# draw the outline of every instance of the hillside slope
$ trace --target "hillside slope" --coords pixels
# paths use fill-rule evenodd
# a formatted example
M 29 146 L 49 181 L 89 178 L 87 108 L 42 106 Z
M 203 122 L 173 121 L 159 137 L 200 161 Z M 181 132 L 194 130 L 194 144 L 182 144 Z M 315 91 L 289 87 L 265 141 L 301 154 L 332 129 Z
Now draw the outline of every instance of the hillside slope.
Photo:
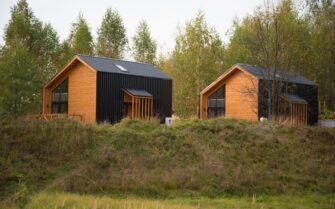
M 220 118 L 213 120 L 202 121 L 196 120 L 180 121 L 169 127 L 160 124 L 156 121 L 145 122 L 125 120 L 115 126 L 105 125 L 90 125 L 68 120 L 53 120 L 48 122 L 20 120 L 1 122 L 0 131 L 0 201 L 6 202 L 17 201 L 24 204 L 32 193 L 42 189 L 91 194 L 137 195 L 155 197 L 172 197 L 236 195 L 270 194 L 329 193 L 335 193 L 335 129 L 309 128 L 298 128 L 284 125 L 253 123 Z

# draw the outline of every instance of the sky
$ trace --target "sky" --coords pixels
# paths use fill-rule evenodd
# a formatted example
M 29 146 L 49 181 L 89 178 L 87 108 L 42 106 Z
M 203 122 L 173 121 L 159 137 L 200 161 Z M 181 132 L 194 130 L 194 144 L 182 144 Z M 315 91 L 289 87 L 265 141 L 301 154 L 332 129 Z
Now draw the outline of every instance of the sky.
M 129 0 L 38 0 L 27 0 L 28 4 L 33 10 L 35 15 L 42 21 L 51 23 L 59 35 L 60 40 L 66 39 L 69 35 L 71 24 L 77 19 L 79 12 L 83 13 L 89 24 L 92 34 L 96 38 L 96 30 L 100 25 L 103 15 L 108 7 L 118 10 L 122 18 L 127 31 L 128 38 L 131 38 L 135 34 L 137 26 L 140 20 L 146 20 L 150 28 L 152 36 L 158 44 L 158 48 L 159 52 L 166 53 L 173 50 L 175 37 L 176 37 L 177 27 L 183 27 L 187 21 L 193 18 L 199 10 L 204 12 L 208 25 L 214 27 L 226 43 L 230 39 L 226 32 L 231 28 L 234 18 L 242 18 L 246 15 L 252 13 L 256 7 L 263 4 L 265 0 L 167 0 L 143 0 L 139 1 Z M 4 44 L 3 39 L 4 28 L 10 18 L 10 9 L 18 0 L 0 0 L 0 44 Z

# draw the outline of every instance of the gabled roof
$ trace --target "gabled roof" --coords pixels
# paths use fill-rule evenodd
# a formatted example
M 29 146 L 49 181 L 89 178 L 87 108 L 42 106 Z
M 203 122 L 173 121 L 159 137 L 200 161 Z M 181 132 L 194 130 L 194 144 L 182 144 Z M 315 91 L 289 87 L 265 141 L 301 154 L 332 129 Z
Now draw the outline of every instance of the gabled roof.
M 127 61 L 119 60 L 103 57 L 101 57 L 86 55 L 79 54 L 78 57 L 89 65 L 94 69 L 97 71 L 101 72 L 116 73 L 120 74 L 140 76 L 156 78 L 165 79 L 170 80 L 171 78 L 159 69 L 154 66 L 155 65 L 142 63 Z
M 280 79 L 280 78 L 284 81 L 285 81 L 293 83 L 309 85 L 316 85 L 315 82 L 311 81 L 299 74 L 290 72 L 285 70 L 277 70 L 276 76 Z M 239 66 L 253 75 L 259 79 L 265 79 L 269 77 L 268 75 L 273 76 L 274 72 L 275 71 L 271 69 L 268 71 L 265 69 L 257 66 L 239 63 L 235 65 L 237 65 Z
M 151 96 L 153 95 L 148 92 L 144 90 L 140 89 L 133 89 L 125 88 L 124 91 L 125 91 L 133 96 L 144 97 L 153 97 Z
M 256 78 L 257 79 L 267 79 L 269 73 L 273 75 L 274 72 L 271 68 L 269 72 L 266 69 L 256 66 L 245 64 L 238 63 L 227 70 L 213 82 L 200 92 L 201 95 L 206 93 L 210 91 L 211 88 L 230 76 L 231 75 L 237 70 L 240 70 Z M 309 85 L 316 85 L 313 81 L 309 80 L 302 76 L 298 74 L 282 70 L 277 70 L 276 76 L 280 79 L 280 78 L 284 81 L 293 83 Z

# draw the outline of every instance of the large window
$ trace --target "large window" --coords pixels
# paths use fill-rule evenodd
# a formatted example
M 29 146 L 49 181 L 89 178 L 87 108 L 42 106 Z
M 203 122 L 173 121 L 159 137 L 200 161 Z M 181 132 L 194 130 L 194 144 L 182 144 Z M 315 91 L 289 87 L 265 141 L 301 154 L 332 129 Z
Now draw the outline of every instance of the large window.
M 208 118 L 211 118 L 220 116 L 225 115 L 225 85 L 223 85 L 223 86 L 211 95 L 208 98 Z
M 67 79 L 61 83 L 52 93 L 52 113 L 68 113 L 68 79 Z

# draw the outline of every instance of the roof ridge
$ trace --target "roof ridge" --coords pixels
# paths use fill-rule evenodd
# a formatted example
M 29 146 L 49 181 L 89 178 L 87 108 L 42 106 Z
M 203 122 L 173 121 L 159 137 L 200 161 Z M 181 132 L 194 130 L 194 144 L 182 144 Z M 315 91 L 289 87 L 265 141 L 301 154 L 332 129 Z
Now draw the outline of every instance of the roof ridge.
M 282 76 L 280 75 L 286 75 L 288 79 L 292 79 L 292 81 L 291 82 L 304 84 L 311 85 L 316 85 L 316 82 L 312 80 L 309 79 L 299 72 L 295 70 L 290 70 L 282 68 L 278 68 L 277 70 L 276 68 L 276 75 Z M 270 70 L 270 72 L 274 72 L 274 69 L 272 68 L 266 68 L 255 65 L 239 63 L 235 64 L 243 68 L 243 66 L 254 68 L 254 70 L 248 70 L 247 68 L 244 69 L 255 76 L 262 76 L 265 70 Z M 257 71 L 260 73 L 254 72 L 252 71 Z
M 115 61 L 118 61 L 132 63 L 141 64 L 154 66 L 155 68 L 155 65 L 149 63 L 145 63 L 136 61 L 125 60 L 113 58 L 101 56 L 95 55 L 79 54 L 76 55 L 78 56 L 82 56 L 96 58 L 103 59 L 107 59 Z
M 264 68 L 262 67 L 257 66 L 259 65 L 255 65 L 243 63 L 238 63 L 235 65 L 245 65 L 255 67 Z

